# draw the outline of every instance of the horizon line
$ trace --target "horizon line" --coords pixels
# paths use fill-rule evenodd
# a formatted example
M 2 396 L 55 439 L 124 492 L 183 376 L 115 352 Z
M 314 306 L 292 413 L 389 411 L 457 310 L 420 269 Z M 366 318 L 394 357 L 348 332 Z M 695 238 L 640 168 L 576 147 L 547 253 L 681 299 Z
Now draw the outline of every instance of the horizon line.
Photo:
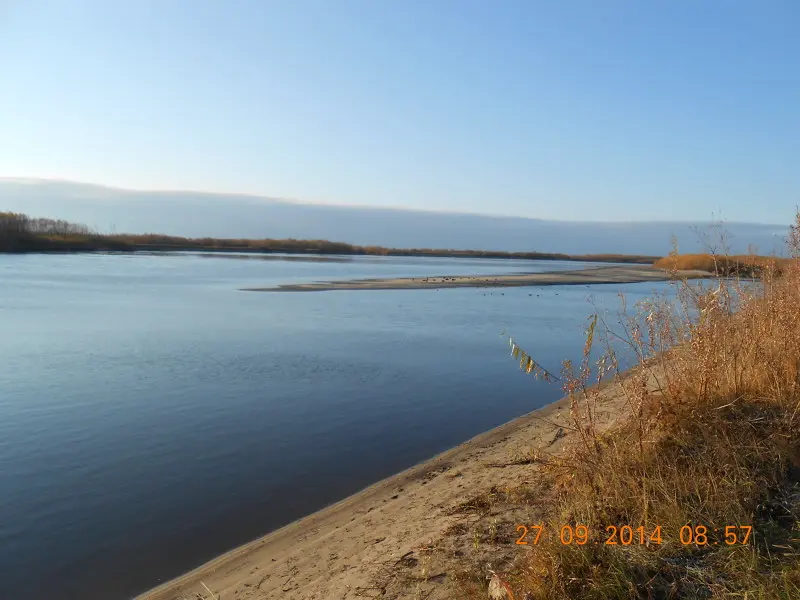
M 136 194 L 192 194 L 206 196 L 243 198 L 297 205 L 320 206 L 335 208 L 357 208 L 377 210 L 472 216 L 501 219 L 520 219 L 544 222 L 574 223 L 621 224 L 636 224 L 653 223 L 699 225 L 729 224 L 758 225 L 774 227 L 787 227 L 787 224 L 747 221 L 708 220 L 704 221 L 678 220 L 588 220 L 550 219 L 509 214 L 496 214 L 464 211 L 397 206 L 379 206 L 364 204 L 333 203 L 324 201 L 306 200 L 248 192 L 220 191 L 202 191 L 194 189 L 168 188 L 134 188 L 87 181 L 80 181 L 58 177 L 34 177 L 0 176 L 0 182 L 6 181 L 33 184 L 51 183 L 88 186 L 118 192 Z

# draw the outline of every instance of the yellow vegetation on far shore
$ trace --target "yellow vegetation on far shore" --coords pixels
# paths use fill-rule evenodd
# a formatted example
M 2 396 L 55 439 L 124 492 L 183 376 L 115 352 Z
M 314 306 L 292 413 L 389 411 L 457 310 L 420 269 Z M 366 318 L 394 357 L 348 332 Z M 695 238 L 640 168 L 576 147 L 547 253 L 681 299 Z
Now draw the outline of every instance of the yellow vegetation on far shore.
M 673 254 L 659 259 L 653 263 L 655 267 L 674 271 L 695 270 L 706 271 L 717 275 L 728 276 L 759 276 L 766 270 L 779 275 L 787 264 L 788 259 L 777 257 L 750 255 L 716 255 L 703 253 L 701 254 Z

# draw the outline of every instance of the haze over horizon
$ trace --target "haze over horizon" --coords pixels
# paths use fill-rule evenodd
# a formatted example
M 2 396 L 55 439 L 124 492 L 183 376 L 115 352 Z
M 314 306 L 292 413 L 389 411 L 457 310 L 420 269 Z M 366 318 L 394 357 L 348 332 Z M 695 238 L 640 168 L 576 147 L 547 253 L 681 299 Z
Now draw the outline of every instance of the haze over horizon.
M 63 186 L 63 190 L 70 189 L 73 196 L 79 191 L 84 193 L 83 199 L 111 198 L 119 194 L 148 195 L 155 194 L 176 195 L 190 197 L 213 197 L 221 199 L 232 198 L 248 199 L 256 201 L 276 202 L 315 206 L 339 208 L 371 208 L 390 211 L 410 211 L 422 213 L 432 213 L 540 220 L 591 223 L 678 223 L 719 225 L 726 222 L 753 225 L 762 225 L 784 227 L 787 223 L 775 223 L 763 221 L 730 221 L 713 214 L 708 215 L 709 218 L 697 220 L 675 218 L 654 221 L 638 219 L 633 216 L 625 220 L 613 220 L 599 218 L 567 219 L 546 219 L 515 214 L 508 214 L 488 212 L 476 212 L 454 208 L 445 209 L 383 205 L 371 206 L 367 204 L 337 203 L 318 201 L 311 201 L 299 198 L 280 197 L 271 195 L 232 191 L 205 191 L 193 189 L 162 188 L 148 189 L 117 186 L 87 181 L 74 181 L 58 178 L 14 177 L 0 176 L 0 184 L 14 184 L 42 186 Z M 9 197 L 0 197 L 0 200 L 9 200 Z
M 800 84 L 798 73 L 800 5 L 793 2 L 704 4 L 684 0 L 656 5 L 632 2 L 486 3 L 481 1 L 378 3 L 356 0 L 255 3 L 243 0 L 105 3 L 99 0 L 33 0 L 0 3 L 0 176 L 90 181 L 115 188 L 257 195 L 309 203 L 499 215 L 566 221 L 709 221 L 788 223 L 794 214 L 800 188 Z
M 191 237 L 324 239 L 363 245 L 375 245 L 402 248 L 448 248 L 452 249 L 555 252 L 571 254 L 613 253 L 663 255 L 671 251 L 673 236 L 682 252 L 704 251 L 711 248 L 741 253 L 754 245 L 762 253 L 782 253 L 788 224 L 683 222 L 669 221 L 627 222 L 564 221 L 453 212 L 434 212 L 411 209 L 303 203 L 276 198 L 181 191 L 136 191 L 65 181 L 0 178 L 0 205 L 3 209 L 83 223 L 103 233 L 161 233 Z

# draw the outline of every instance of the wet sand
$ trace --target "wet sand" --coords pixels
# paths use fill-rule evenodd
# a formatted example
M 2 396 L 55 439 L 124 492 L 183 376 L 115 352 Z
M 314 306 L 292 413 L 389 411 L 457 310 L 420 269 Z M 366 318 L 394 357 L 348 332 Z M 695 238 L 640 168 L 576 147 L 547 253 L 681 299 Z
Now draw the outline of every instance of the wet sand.
M 577 270 L 536 273 L 524 273 L 500 275 L 449 276 L 371 279 L 306 283 L 302 284 L 286 284 L 275 287 L 253 288 L 244 288 L 243 291 L 267 291 L 290 292 L 347 290 L 380 290 L 433 289 L 471 287 L 520 287 L 524 286 L 614 284 L 665 281 L 672 279 L 672 274 L 668 271 L 647 265 L 615 265 Z M 702 271 L 681 271 L 679 275 L 681 279 L 688 279 L 708 277 L 709 273 Z

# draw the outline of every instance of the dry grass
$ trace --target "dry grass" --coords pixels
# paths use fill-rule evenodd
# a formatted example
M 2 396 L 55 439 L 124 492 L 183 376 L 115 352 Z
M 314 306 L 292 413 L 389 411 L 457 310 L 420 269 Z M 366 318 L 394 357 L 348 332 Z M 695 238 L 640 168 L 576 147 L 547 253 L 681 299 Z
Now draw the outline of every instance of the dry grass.
M 758 286 L 739 278 L 721 277 L 704 290 L 683 282 L 674 302 L 662 300 L 643 304 L 629 317 L 622 333 L 607 326 L 599 314 L 591 318 L 582 364 L 565 364 L 559 379 L 570 399 L 570 425 L 574 430 L 565 455 L 544 465 L 545 475 L 555 486 L 555 501 L 547 510 L 544 522 L 548 533 L 501 576 L 509 599 L 624 599 L 691 598 L 800 599 L 800 257 L 800 214 L 790 236 L 792 258 L 781 261 L 780 273 L 768 263 L 758 263 L 762 280 Z M 626 412 L 611 431 L 602 432 L 597 424 L 599 390 L 593 384 L 608 378 L 616 379 L 626 398 Z M 487 598 L 487 573 L 478 570 L 463 578 L 459 598 Z M 645 542 L 606 544 L 610 527 L 645 527 Z M 564 525 L 587 527 L 587 544 L 563 544 L 558 533 Z M 526 371 L 554 379 L 555 375 L 542 371 L 516 344 L 513 351 Z M 708 268 L 705 258 L 672 256 L 672 268 Z M 694 534 L 707 529 L 707 543 L 681 543 L 680 532 L 687 525 Z M 622 376 L 618 357 L 623 351 L 635 357 L 635 367 Z M 726 526 L 737 536 L 737 544 L 726 545 Z M 744 527 L 752 526 L 752 536 L 743 544 Z M 661 544 L 650 536 L 660 526 Z M 719 275 L 731 275 L 726 269 L 713 268 Z
M 725 255 L 703 254 L 673 254 L 655 261 L 654 266 L 660 268 L 677 271 L 694 270 L 700 270 L 723 276 L 737 276 L 748 277 L 759 276 L 765 271 L 778 275 L 788 263 L 788 259 L 775 257 L 752 255 Z

